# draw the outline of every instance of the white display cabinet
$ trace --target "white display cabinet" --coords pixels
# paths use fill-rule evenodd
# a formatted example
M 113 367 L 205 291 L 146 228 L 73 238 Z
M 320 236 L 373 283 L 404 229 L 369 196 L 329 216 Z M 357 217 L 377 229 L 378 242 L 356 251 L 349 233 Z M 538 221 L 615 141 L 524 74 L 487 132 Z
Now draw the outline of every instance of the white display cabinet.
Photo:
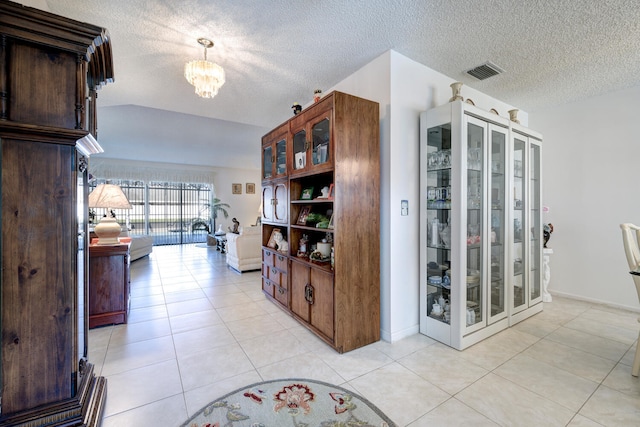
M 421 161 L 420 186 L 421 220 L 420 329 L 421 333 L 461 350 L 541 310 L 541 277 L 542 232 L 540 212 L 540 135 L 504 118 L 460 101 L 455 101 L 421 114 Z

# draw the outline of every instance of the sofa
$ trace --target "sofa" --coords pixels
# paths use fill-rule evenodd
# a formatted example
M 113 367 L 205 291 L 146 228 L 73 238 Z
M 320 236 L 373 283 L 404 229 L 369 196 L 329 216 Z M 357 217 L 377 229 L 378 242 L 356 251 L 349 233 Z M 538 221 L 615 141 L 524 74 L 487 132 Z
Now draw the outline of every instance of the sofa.
M 123 225 L 121 233 L 119 237 L 123 238 L 127 237 L 131 239 L 130 250 L 130 261 L 132 262 L 143 257 L 148 255 L 152 252 L 153 248 L 153 236 L 149 235 L 130 235 L 125 225 L 124 227 Z
M 133 261 L 148 255 L 152 252 L 153 248 L 153 236 L 149 235 L 141 235 L 137 236 L 131 236 L 130 256 L 130 260 Z
M 241 228 L 239 234 L 231 233 L 226 234 L 227 241 L 226 246 L 226 261 L 228 266 L 239 272 L 262 269 L 262 232 L 260 226 L 250 226 Z

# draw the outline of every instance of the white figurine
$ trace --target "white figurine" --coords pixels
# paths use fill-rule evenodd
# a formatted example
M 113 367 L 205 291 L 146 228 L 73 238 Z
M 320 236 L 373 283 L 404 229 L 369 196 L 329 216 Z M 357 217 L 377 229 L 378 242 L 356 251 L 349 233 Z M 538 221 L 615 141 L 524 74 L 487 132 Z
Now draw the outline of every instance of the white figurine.
M 274 240 L 276 245 L 276 249 L 280 252 L 284 253 L 288 253 L 289 246 L 287 241 L 283 237 L 282 233 L 278 232 L 274 235 Z
M 321 195 L 317 198 L 324 199 L 328 198 L 329 194 L 329 188 L 330 187 L 326 186 L 321 189 Z

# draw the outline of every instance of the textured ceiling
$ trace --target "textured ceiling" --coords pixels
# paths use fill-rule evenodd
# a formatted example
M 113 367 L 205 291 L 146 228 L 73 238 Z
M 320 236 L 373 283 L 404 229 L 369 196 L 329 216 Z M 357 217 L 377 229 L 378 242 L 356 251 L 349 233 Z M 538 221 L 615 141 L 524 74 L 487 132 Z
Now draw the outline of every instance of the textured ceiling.
M 100 113 L 106 115 L 106 122 L 99 122 L 100 130 L 110 145 L 128 137 L 110 128 L 130 116 L 133 108 L 146 107 L 223 120 L 217 144 L 224 145 L 229 122 L 245 123 L 241 134 L 253 140 L 243 142 L 256 149 L 261 134 L 290 116 L 292 102 L 308 103 L 314 89 L 331 87 L 373 59 L 390 49 L 483 92 L 531 113 L 548 106 L 575 101 L 640 84 L 640 1 L 636 0 L 420 0 L 270 0 L 24 0 L 25 4 L 47 9 L 51 12 L 107 28 L 112 38 L 116 81 L 99 92 Z M 216 98 L 207 100 L 198 98 L 182 75 L 185 62 L 202 57 L 202 49 L 196 42 L 197 37 L 207 37 L 216 42 L 207 57 L 225 67 L 227 81 Z M 483 82 L 466 75 L 464 71 L 490 60 L 506 71 Z M 139 137 L 129 141 L 130 158 L 139 156 L 132 147 L 151 143 Z M 211 138 L 201 141 L 194 138 L 191 144 L 212 144 Z M 216 129 L 216 121 L 211 121 L 211 129 Z M 235 149 L 243 145 L 235 140 Z

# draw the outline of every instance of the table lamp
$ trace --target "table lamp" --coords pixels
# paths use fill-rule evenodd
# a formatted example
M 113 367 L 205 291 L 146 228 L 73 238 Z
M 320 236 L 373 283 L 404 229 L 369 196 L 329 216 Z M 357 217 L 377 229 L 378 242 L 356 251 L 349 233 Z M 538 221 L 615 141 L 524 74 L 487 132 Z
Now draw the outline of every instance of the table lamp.
M 132 208 L 126 196 L 119 186 L 111 184 L 99 184 L 89 195 L 89 202 L 88 204 L 90 208 L 107 208 L 107 213 L 95 227 L 94 231 L 98 237 L 97 245 L 111 245 L 119 243 L 118 237 L 121 232 L 121 227 L 118 223 L 115 218 L 110 215 L 111 209 L 130 209 Z

